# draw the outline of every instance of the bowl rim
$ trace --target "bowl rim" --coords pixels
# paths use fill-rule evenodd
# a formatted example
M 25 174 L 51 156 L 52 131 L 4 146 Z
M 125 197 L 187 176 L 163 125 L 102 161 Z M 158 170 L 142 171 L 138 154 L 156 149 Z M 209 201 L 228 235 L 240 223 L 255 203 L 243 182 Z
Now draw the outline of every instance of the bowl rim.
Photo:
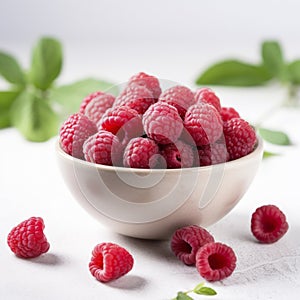
M 226 168 L 230 167 L 234 167 L 237 165 L 250 160 L 255 157 L 260 156 L 262 157 L 263 151 L 263 141 L 261 137 L 257 135 L 257 143 L 254 150 L 250 153 L 240 158 L 222 163 L 207 166 L 203 166 L 187 168 L 161 169 L 150 169 L 134 168 L 130 168 L 118 166 L 111 166 L 100 164 L 93 163 L 74 157 L 62 150 L 58 137 L 55 147 L 58 154 L 64 158 L 75 163 L 83 165 L 83 166 L 96 168 L 100 170 L 123 172 L 145 173 L 145 172 L 150 173 L 148 172 L 158 173 L 162 172 L 170 173 L 174 173 L 190 171 L 198 171 L 202 170 L 205 171 L 209 171 L 216 166 L 220 166 L 224 165 Z

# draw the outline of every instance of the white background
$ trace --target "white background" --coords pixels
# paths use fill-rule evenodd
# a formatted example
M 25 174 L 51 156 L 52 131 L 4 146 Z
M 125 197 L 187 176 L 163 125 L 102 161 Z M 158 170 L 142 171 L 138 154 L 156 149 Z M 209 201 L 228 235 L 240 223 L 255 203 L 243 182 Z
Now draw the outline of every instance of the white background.
M 300 58 L 300 2 L 288 0 L 282 1 L 157 1 L 123 1 L 1 0 L 0 5 L 0 48 L 16 55 L 27 69 L 30 62 L 30 50 L 35 40 L 42 35 L 53 35 L 64 43 L 65 65 L 60 81 L 67 82 L 89 76 L 108 79 L 117 83 L 127 80 L 132 74 L 143 71 L 193 87 L 196 76 L 209 64 L 225 57 L 238 57 L 251 61 L 259 62 L 259 43 L 265 39 L 278 39 L 283 43 L 287 59 Z M 170 252 L 168 241 L 145 241 L 123 237 L 105 229 L 81 209 L 66 189 L 56 165 L 54 146 L 55 138 L 45 143 L 38 144 L 27 142 L 13 129 L 0 130 L 0 299 L 10 300 L 29 299 L 169 299 L 175 296 L 176 291 L 190 289 L 202 280 L 194 268 L 183 266 Z M 213 299 L 296 299 L 300 293 L 299 192 L 299 144 L 300 114 L 299 109 L 280 109 L 262 123 L 270 128 L 286 130 L 292 138 L 293 146 L 283 148 L 266 145 L 267 149 L 276 151 L 282 155 L 263 162 L 255 180 L 246 195 L 233 211 L 217 224 L 209 228 L 217 240 L 227 243 L 233 247 L 238 257 L 238 266 L 233 276 L 221 282 L 211 284 L 220 294 Z M 119 280 L 105 285 L 98 282 L 91 277 L 87 267 L 92 248 L 101 241 L 112 241 L 124 246 L 135 256 L 135 265 L 131 273 Z M 12 226 L 33 215 L 43 216 L 46 224 L 46 233 L 51 245 L 49 253 L 37 259 L 28 261 L 17 259 L 9 250 L 6 244 L 6 237 Z M 271 107 L 282 101 L 285 93 L 281 87 L 271 85 L 266 87 L 241 89 L 215 87 L 224 106 L 234 105 L 246 120 L 255 122 Z M 271 203 L 277 205 L 286 213 L 291 228 L 284 238 L 274 245 L 261 245 L 255 242 L 249 230 L 250 214 L 259 206 Z M 1 88 L 6 85 L 0 81 Z
M 299 33 L 299 2 L 291 0 L 241 1 L 234 0 L 220 1 L 215 0 L 207 1 L 196 0 L 176 1 L 167 0 L 163 1 L 155 0 L 149 1 L 129 0 L 125 1 L 107 0 L 55 0 L 49 1 L 29 0 L 25 1 L 15 0 L 3 1 L 1 3 L 0 15 L 1 19 L 0 37 L 3 41 L 30 41 L 42 34 L 54 34 L 67 41 L 75 41 L 82 40 L 89 42 L 100 41 L 104 43 L 126 41 L 177 42 L 184 41 L 188 43 L 195 41 L 204 44 L 213 41 L 221 43 L 218 48 L 222 49 L 222 44 L 228 45 L 233 42 L 244 43 L 255 42 L 266 37 L 274 37 L 291 42 L 296 40 Z
M 27 68 L 29 64 L 29 53 L 33 43 L 42 35 L 51 35 L 63 40 L 66 56 L 64 74 L 61 80 L 69 81 L 84 76 L 92 75 L 118 81 L 124 81 L 133 73 L 143 70 L 155 74 L 161 78 L 171 78 L 176 81 L 190 83 L 201 70 L 215 60 L 227 57 L 238 57 L 252 61 L 259 61 L 259 43 L 265 39 L 279 39 L 284 45 L 287 57 L 292 60 L 300 51 L 299 16 L 300 2 L 296 0 L 237 1 L 233 0 L 222 1 L 212 0 L 161 1 L 157 0 L 148 1 L 130 0 L 126 1 L 106 0 L 53 0 L 49 1 L 39 0 L 1 0 L 0 5 L 0 44 L 2 49 L 17 54 Z

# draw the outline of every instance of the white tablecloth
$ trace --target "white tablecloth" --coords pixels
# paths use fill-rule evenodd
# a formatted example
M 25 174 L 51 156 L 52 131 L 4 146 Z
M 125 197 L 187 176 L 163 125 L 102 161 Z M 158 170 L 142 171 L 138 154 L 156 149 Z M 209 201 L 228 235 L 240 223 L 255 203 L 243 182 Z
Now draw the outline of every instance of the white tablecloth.
M 169 241 L 152 241 L 135 239 L 119 235 L 104 228 L 81 208 L 71 196 L 62 179 L 56 163 L 55 150 L 55 138 L 45 143 L 33 143 L 25 141 L 15 129 L 0 130 L 0 299 L 11 300 L 58 299 L 170 299 L 175 296 L 177 291 L 190 289 L 203 280 L 194 267 L 185 266 L 174 257 L 169 247 Z M 232 276 L 220 282 L 209 284 L 219 293 L 213 299 L 296 299 L 300 292 L 300 220 L 299 216 L 300 204 L 299 180 L 300 154 L 300 109 L 279 109 L 266 120 L 263 125 L 276 129 L 287 130 L 294 145 L 286 147 L 277 147 L 266 144 L 266 148 L 281 154 L 264 160 L 252 185 L 241 201 L 226 217 L 216 224 L 208 228 L 217 240 L 229 244 L 235 251 L 238 258 L 237 268 Z M 93 247 L 103 241 L 115 242 L 127 248 L 134 257 L 135 263 L 131 273 L 106 285 L 97 281 L 89 274 L 88 265 Z M 7 235 L 12 227 L 31 216 L 41 216 L 46 224 L 45 232 L 51 245 L 49 252 L 36 259 L 28 260 L 19 259 L 11 253 L 6 243 Z M 220 95 L 224 106 L 234 105 L 246 119 L 254 122 L 272 106 L 282 99 L 282 91 L 277 86 L 264 88 L 242 89 L 216 88 Z M 256 242 L 250 233 L 250 220 L 252 212 L 259 206 L 266 204 L 276 204 L 286 213 L 290 228 L 286 236 L 275 244 L 263 245 Z M 124 80 L 141 69 L 159 75 L 159 67 L 140 57 L 144 64 L 135 61 L 134 67 L 130 68 L 130 61 L 124 61 L 125 67 L 119 72 L 116 80 Z M 162 76 L 188 84 L 190 78 L 181 77 L 165 64 Z M 111 75 L 108 62 L 101 71 L 111 77 L 116 70 L 112 68 Z M 195 67 L 186 67 L 182 73 L 191 76 L 196 72 Z M 203 299 L 200 295 L 194 299 Z

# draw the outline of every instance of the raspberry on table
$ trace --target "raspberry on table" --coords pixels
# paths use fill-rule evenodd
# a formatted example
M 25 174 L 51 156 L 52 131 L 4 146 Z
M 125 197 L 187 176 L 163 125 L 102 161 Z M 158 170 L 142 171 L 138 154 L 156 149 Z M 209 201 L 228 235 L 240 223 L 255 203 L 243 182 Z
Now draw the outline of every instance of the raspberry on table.
M 160 102 L 164 102 L 176 107 L 177 110 L 182 119 L 184 119 L 185 114 L 188 108 L 189 107 L 195 103 L 194 93 L 188 88 L 184 86 L 181 86 L 177 85 L 166 90 L 160 95 L 159 100 Z
M 124 106 L 118 106 L 120 107 L 115 107 L 108 109 L 101 119 L 97 124 L 99 130 L 102 129 L 108 131 L 119 137 L 118 138 L 122 144 L 124 139 L 126 138 L 126 144 L 129 139 L 143 135 L 143 127 L 141 117 L 137 111 L 128 107 Z
M 44 253 L 48 251 L 50 246 L 45 235 L 43 231 L 45 226 L 42 218 L 38 217 L 32 217 L 22 222 L 13 228 L 8 235 L 7 240 L 8 245 L 12 251 L 19 257 L 24 258 L 32 258 L 37 257 Z
M 84 113 L 87 117 L 95 123 L 97 124 L 102 117 L 106 111 L 108 109 L 112 107 L 115 100 L 115 97 L 109 94 L 102 94 L 100 95 L 95 97 L 89 102 L 85 108 Z
M 240 118 L 240 115 L 239 114 L 234 108 L 230 107 L 222 107 L 220 112 L 221 116 L 221 117 L 224 122 L 234 118 Z
M 122 106 L 126 106 L 137 111 L 139 114 L 143 114 L 147 110 L 149 106 L 156 102 L 156 100 L 151 91 L 146 87 L 142 85 L 139 85 L 135 83 L 131 83 L 131 84 L 125 87 L 125 88 L 116 99 L 114 103 L 114 107 Z
M 199 249 L 208 243 L 214 242 L 213 236 L 205 229 L 199 226 L 195 225 L 187 226 L 176 230 L 172 236 L 171 241 L 171 249 L 177 258 L 187 265 L 194 265 L 196 261 L 196 254 Z
M 181 118 L 176 108 L 173 106 L 163 102 L 157 102 L 149 107 L 143 116 L 142 120 L 144 127 L 144 129 L 148 137 L 154 140 L 160 144 L 164 144 L 175 143 L 181 134 L 183 127 L 183 123 Z
M 229 160 L 229 155 L 227 151 L 226 145 L 223 143 L 213 143 L 215 144 L 206 145 L 198 148 L 199 164 L 201 166 L 207 166 L 216 164 L 223 163 Z
M 113 243 L 104 242 L 95 246 L 92 252 L 92 256 L 91 260 L 89 264 L 89 269 L 91 273 L 98 281 L 103 282 L 108 282 L 116 279 L 128 273 L 132 269 L 134 262 L 132 255 L 124 248 L 118 245 Z
M 152 92 L 153 97 L 156 99 L 158 99 L 161 93 L 161 89 L 159 81 L 157 78 L 151 75 L 149 75 L 143 72 L 140 72 L 140 73 L 133 75 L 129 80 L 128 86 L 129 85 L 131 85 L 133 83 L 141 86 L 145 86 L 148 90 Z
M 214 92 L 209 88 L 199 88 L 195 93 L 195 97 L 196 103 L 207 103 L 212 105 L 216 108 L 219 113 L 221 112 L 221 107 L 220 100 Z
M 97 132 L 97 127 L 95 123 L 91 121 L 88 117 L 80 113 L 75 113 L 68 118 L 63 124 L 60 129 L 59 135 L 60 137 L 60 144 L 62 148 L 66 153 L 71 155 L 77 158 L 83 159 L 83 154 L 82 147 L 85 140 L 90 136 Z
M 120 161 L 122 152 L 122 147 L 117 136 L 116 136 L 110 132 L 104 130 L 100 130 L 95 134 L 91 136 L 84 142 L 83 147 L 83 151 L 85 160 L 89 162 L 106 165 L 112 165 L 116 166 L 120 165 Z
M 161 150 L 161 154 L 164 158 L 166 162 L 167 166 L 167 168 L 188 168 L 193 166 L 194 162 L 194 152 L 191 146 L 187 144 L 182 141 L 179 140 L 175 143 L 173 143 L 163 146 Z
M 155 168 L 157 161 L 157 154 L 159 153 L 159 149 L 157 145 L 153 140 L 146 138 L 141 137 L 137 137 L 129 141 L 124 151 L 123 158 L 123 164 L 125 167 L 138 168 L 144 168 L 148 169 L 151 168 Z
M 199 249 L 196 255 L 196 266 L 197 270 L 201 276 L 205 279 L 209 281 L 216 281 L 224 279 L 232 274 L 236 267 L 236 262 L 237 258 L 232 248 L 224 244 L 217 242 L 211 242 L 213 243 L 208 243 Z
M 223 131 L 223 123 L 221 117 L 219 113 L 214 106 L 206 103 L 199 103 L 194 105 L 190 106 L 186 113 L 184 120 L 184 126 L 190 134 L 194 140 L 197 146 L 201 146 L 215 143 L 221 136 Z
M 79 112 L 79 113 L 84 114 L 85 114 L 85 110 L 87 105 L 94 99 L 102 95 L 104 95 L 104 92 L 100 91 L 95 91 L 97 92 L 94 92 L 85 97 L 82 101 L 80 105 Z
M 231 160 L 237 159 L 246 155 L 250 153 L 254 150 L 257 140 L 255 131 L 248 122 L 240 118 L 233 118 L 226 122 L 224 122 L 223 131 L 226 143 L 227 150 L 229 154 Z
M 283 237 L 288 230 L 289 226 L 286 220 L 285 214 L 275 205 L 265 205 L 256 209 L 256 211 L 252 214 L 251 223 L 251 231 L 258 241 L 265 243 L 273 243 L 277 241 Z

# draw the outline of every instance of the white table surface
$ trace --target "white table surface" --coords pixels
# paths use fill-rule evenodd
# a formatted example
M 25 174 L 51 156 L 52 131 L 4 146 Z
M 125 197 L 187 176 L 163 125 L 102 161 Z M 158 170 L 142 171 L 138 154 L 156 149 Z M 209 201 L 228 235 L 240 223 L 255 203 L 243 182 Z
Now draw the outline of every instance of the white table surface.
M 10 300 L 31 299 L 170 299 L 175 296 L 177 291 L 190 289 L 203 280 L 194 267 L 185 266 L 172 255 L 169 246 L 169 241 L 150 241 L 131 238 L 119 235 L 104 228 L 78 205 L 65 186 L 56 164 L 55 149 L 55 138 L 45 143 L 33 143 L 25 141 L 15 129 L 0 130 L 0 293 L 0 299 Z M 287 147 L 265 145 L 266 149 L 276 151 L 282 155 L 263 160 L 257 175 L 247 193 L 234 209 L 224 218 L 216 224 L 208 228 L 217 240 L 229 244 L 235 251 L 238 258 L 237 268 L 232 276 L 222 281 L 210 284 L 219 294 L 212 299 L 295 299 L 300 294 L 300 212 L 299 172 L 300 162 L 300 109 L 285 109 L 281 108 L 266 120 L 263 125 L 276 129 L 287 130 L 294 145 Z M 89 274 L 88 265 L 92 249 L 97 244 L 106 241 L 115 242 L 127 248 L 134 257 L 135 263 L 131 273 L 106 285 L 97 281 Z M 177 68 L 182 70 L 182 75 L 174 72 L 175 68 L 172 64 L 172 58 L 166 55 L 159 59 L 165 63 L 159 66 L 146 59 L 151 53 L 147 53 L 134 60 L 125 60 L 121 69 L 117 71 L 117 64 L 121 61 L 122 57 L 111 67 L 103 57 L 101 74 L 107 74 L 107 78 L 112 78 L 116 74 L 115 80 L 123 81 L 133 74 L 141 70 L 189 85 L 200 68 L 194 62 L 187 65 L 182 61 Z M 45 233 L 51 245 L 49 252 L 35 259 L 25 260 L 15 257 L 6 244 L 7 235 L 12 227 L 31 216 L 41 216 L 46 224 Z M 278 87 L 268 87 L 248 89 L 234 89 L 217 87 L 216 91 L 220 94 L 223 106 L 233 105 L 238 109 L 243 117 L 254 123 L 273 105 L 281 101 L 284 92 Z M 276 204 L 286 213 L 290 228 L 286 236 L 275 244 L 263 245 L 256 242 L 250 233 L 250 220 L 252 212 L 258 207 L 265 204 Z M 76 68 L 73 63 L 79 55 L 79 50 L 67 62 L 68 72 L 64 75 L 65 80 L 75 78 L 79 74 L 87 74 L 87 69 L 92 67 L 91 58 L 85 65 L 79 61 Z M 196 300 L 206 297 L 195 296 Z

